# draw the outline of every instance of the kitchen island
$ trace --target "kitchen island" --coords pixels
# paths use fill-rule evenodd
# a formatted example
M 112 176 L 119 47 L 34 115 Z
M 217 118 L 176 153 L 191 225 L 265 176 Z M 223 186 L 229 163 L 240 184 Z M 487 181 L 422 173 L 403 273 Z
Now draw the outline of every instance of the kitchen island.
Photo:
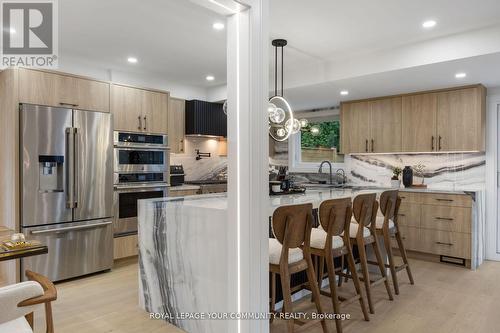
M 226 321 L 208 318 L 209 314 L 235 311 L 228 308 L 228 299 L 233 296 L 228 294 L 227 252 L 229 241 L 227 230 L 227 194 L 212 194 L 186 197 L 153 199 L 139 201 L 139 251 L 140 285 L 139 292 L 140 306 L 146 311 L 155 314 L 155 318 L 162 318 L 189 332 L 226 332 Z M 291 204 L 312 203 L 314 208 L 318 208 L 322 200 L 351 197 L 364 193 L 380 193 L 387 189 L 379 188 L 352 188 L 340 189 L 318 188 L 302 194 L 271 196 L 269 200 L 269 217 L 277 207 Z M 470 192 L 474 199 L 472 228 L 473 238 L 483 238 L 473 233 L 483 232 L 480 226 L 484 223 L 484 205 L 479 202 L 483 191 Z M 482 260 L 481 244 L 473 243 L 472 265 L 476 267 Z M 437 190 L 419 190 L 428 193 L 458 194 L 465 195 L 463 191 L 441 192 Z M 197 314 L 205 314 L 204 318 L 185 318 Z

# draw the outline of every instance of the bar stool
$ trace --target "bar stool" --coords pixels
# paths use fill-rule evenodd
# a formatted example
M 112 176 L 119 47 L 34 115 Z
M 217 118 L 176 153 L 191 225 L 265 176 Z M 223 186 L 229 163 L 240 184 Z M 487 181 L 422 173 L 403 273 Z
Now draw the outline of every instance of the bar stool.
M 401 199 L 398 195 L 399 190 L 390 190 L 382 193 L 380 197 L 380 209 L 383 215 L 376 218 L 376 230 L 377 234 L 382 235 L 384 239 L 384 244 L 387 254 L 389 263 L 384 266 L 390 269 L 395 292 L 396 295 L 399 295 L 399 286 L 397 278 L 397 272 L 406 269 L 409 280 L 413 286 L 414 282 L 409 263 L 406 252 L 399 229 L 398 220 L 398 214 L 401 202 Z M 391 242 L 391 236 L 394 236 L 397 242 L 399 251 L 403 260 L 403 264 L 399 266 L 395 265 Z
M 312 213 L 312 204 L 303 204 L 299 205 L 283 206 L 276 209 L 273 214 L 272 224 L 275 238 L 269 238 L 269 269 L 271 273 L 280 275 L 283 295 L 283 312 L 289 316 L 292 312 L 292 305 L 290 283 L 291 274 L 303 271 L 307 272 L 308 281 L 312 292 L 318 314 L 324 314 L 320 302 L 320 296 L 319 289 L 316 283 L 315 274 L 311 258 L 310 241 L 311 231 L 313 218 Z M 287 332 L 293 332 L 295 323 L 304 327 L 315 323 L 314 321 L 308 322 L 301 321 L 290 317 L 287 321 Z M 274 312 L 275 298 L 275 293 L 276 284 L 272 283 L 272 287 L 271 311 Z M 325 319 L 321 319 L 321 324 L 324 332 L 328 332 L 328 330 Z
M 329 278 L 330 293 L 320 289 L 321 294 L 331 297 L 334 311 L 336 314 L 340 314 L 340 305 L 348 304 L 358 300 L 360 304 L 365 320 L 369 322 L 369 315 L 365 304 L 359 279 L 356 270 L 349 234 L 350 223 L 352 215 L 352 202 L 350 197 L 345 199 L 336 199 L 323 201 L 320 205 L 319 210 L 319 217 L 321 228 L 313 228 L 311 235 L 311 253 L 319 258 L 319 266 L 318 283 L 320 286 L 324 275 L 324 264 L 326 260 L 328 280 Z M 343 297 L 338 294 L 335 278 L 336 269 L 334 263 L 334 258 L 341 258 L 346 254 L 348 264 L 352 273 L 356 294 L 349 298 Z M 340 319 L 336 317 L 336 328 L 338 333 L 342 333 L 342 324 Z
M 376 234 L 376 217 L 378 206 L 375 193 L 362 194 L 355 197 L 353 203 L 353 209 L 354 217 L 351 221 L 350 226 L 350 237 L 352 244 L 357 246 L 359 253 L 359 261 L 363 277 L 361 278 L 365 286 L 370 313 L 374 314 L 374 307 L 371 292 L 371 287 L 382 283 L 383 282 L 390 300 L 394 299 L 389 285 L 385 268 Z M 371 245 L 375 254 L 378 266 L 382 277 L 370 281 L 370 275 L 368 269 L 368 261 L 365 247 Z M 352 279 L 353 274 L 341 273 L 341 274 Z

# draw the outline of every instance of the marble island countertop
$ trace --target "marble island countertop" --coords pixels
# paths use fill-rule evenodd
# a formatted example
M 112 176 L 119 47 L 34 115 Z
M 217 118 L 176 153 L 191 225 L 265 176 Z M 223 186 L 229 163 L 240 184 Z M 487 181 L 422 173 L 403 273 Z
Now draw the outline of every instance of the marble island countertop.
M 227 272 L 228 263 L 231 259 L 231 254 L 228 248 L 235 245 L 228 232 L 231 222 L 227 218 L 228 199 L 226 193 L 219 193 L 181 197 L 173 197 L 139 200 L 138 206 L 139 262 L 139 299 L 140 307 L 148 312 L 177 314 L 182 313 L 218 313 L 234 311 L 228 301 L 232 294 L 228 287 L 230 281 Z M 325 188 L 308 188 L 305 193 L 299 194 L 269 196 L 269 217 L 276 208 L 285 205 L 311 203 L 317 208 L 323 200 L 352 197 L 364 193 L 380 193 L 389 188 L 378 187 Z M 483 245 L 484 231 L 484 191 L 467 189 L 460 190 L 420 189 L 406 189 L 402 191 L 462 194 L 473 192 L 472 223 L 472 264 L 474 268 L 481 263 L 484 252 Z M 166 320 L 185 331 L 195 333 L 215 333 L 227 331 L 226 321 L 218 320 L 190 320 L 169 316 Z M 267 219 L 261 223 L 269 224 Z

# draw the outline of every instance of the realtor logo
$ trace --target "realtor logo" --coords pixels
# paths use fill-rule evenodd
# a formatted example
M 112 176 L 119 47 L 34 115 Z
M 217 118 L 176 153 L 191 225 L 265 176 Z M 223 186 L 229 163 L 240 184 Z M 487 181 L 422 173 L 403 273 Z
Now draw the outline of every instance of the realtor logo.
M 47 67 L 53 68 L 57 66 L 57 4 L 55 0 L 49 0 L 41 1 L 33 0 L 29 2 L 17 1 L 5 1 L 1 1 L 2 37 L 2 67 L 20 66 Z

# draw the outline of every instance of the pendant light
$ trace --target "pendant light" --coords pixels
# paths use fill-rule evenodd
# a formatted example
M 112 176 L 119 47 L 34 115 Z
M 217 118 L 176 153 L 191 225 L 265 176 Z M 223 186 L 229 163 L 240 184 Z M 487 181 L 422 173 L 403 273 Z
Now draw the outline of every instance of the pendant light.
M 306 119 L 299 120 L 294 117 L 292 109 L 287 101 L 283 96 L 284 87 L 283 56 L 283 48 L 287 45 L 287 41 L 283 39 L 276 39 L 271 42 L 275 49 L 275 85 L 274 96 L 270 98 L 268 106 L 269 129 L 269 133 L 272 138 L 277 141 L 285 141 L 293 134 L 300 132 L 302 127 L 306 127 L 308 123 Z M 281 93 L 278 95 L 278 48 L 281 48 Z

